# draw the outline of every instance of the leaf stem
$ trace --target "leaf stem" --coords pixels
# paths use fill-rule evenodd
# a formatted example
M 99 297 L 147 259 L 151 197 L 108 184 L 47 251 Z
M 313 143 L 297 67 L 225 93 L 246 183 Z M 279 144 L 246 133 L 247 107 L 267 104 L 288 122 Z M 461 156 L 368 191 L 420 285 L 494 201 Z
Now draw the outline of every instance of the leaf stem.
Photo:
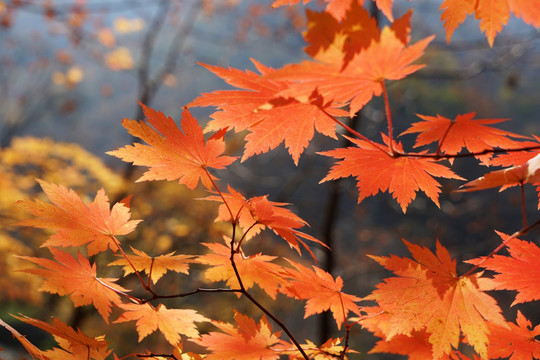
M 146 284 L 142 277 L 140 273 L 135 267 L 129 258 L 120 245 L 119 241 L 117 240 L 115 236 L 111 235 L 111 237 L 126 260 L 133 270 L 139 279 L 144 289 L 149 292 L 153 295 L 155 295 L 154 291 L 153 291 L 149 285 L 150 281 Z
M 231 222 L 235 227 L 237 220 L 234 216 L 230 207 L 219 188 L 208 171 L 206 167 L 203 167 L 204 170 L 213 186 L 223 201 L 230 215 L 231 219 Z
M 358 138 L 367 142 L 371 145 L 385 153 L 391 156 L 391 155 L 386 149 L 382 147 L 377 143 L 368 138 L 360 133 L 339 120 L 337 119 L 326 111 L 323 107 L 319 107 L 320 110 L 332 120 L 350 133 Z
M 441 155 L 441 149 L 444 142 L 451 128 L 455 123 L 454 121 L 451 121 L 446 130 L 443 136 L 439 142 L 436 151 L 436 155 L 439 156 Z
M 241 245 L 243 241 L 246 237 L 248 233 L 254 226 L 258 224 L 258 222 L 256 221 L 246 230 L 238 242 L 236 249 L 236 252 L 239 252 L 240 248 Z
M 144 303 L 142 302 L 144 301 L 136 297 L 130 295 L 105 283 L 100 279 L 97 277 L 95 277 L 96 281 L 97 281 L 102 285 L 111 290 L 121 295 L 125 296 L 134 302 L 140 304 Z
M 388 129 L 389 145 L 388 143 L 389 151 L 390 155 L 393 157 L 395 152 L 393 146 L 394 139 L 393 138 L 393 129 L 391 113 L 389 99 L 384 81 L 383 79 L 380 83 L 382 87 L 384 99 L 386 113 L 387 117 Z

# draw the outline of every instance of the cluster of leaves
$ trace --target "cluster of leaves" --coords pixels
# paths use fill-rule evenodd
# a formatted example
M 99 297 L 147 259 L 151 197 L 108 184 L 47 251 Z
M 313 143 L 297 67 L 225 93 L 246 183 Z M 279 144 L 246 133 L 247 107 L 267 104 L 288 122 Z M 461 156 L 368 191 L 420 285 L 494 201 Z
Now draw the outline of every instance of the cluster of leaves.
M 203 129 L 185 107 L 180 128 L 166 115 L 142 104 L 146 121 L 124 120 L 122 125 L 133 135 L 147 144 L 136 143 L 108 153 L 125 161 L 149 168 L 138 181 L 175 180 L 193 190 L 203 184 L 207 200 L 219 203 L 217 221 L 228 223 L 231 229 L 217 241 L 203 244 L 209 253 L 150 255 L 134 247 L 129 255 L 123 237 L 135 231 L 141 221 L 131 219 L 129 197 L 111 206 L 104 190 L 98 191 L 93 202 L 85 202 L 71 189 L 41 180 L 40 185 L 51 202 L 21 200 L 18 207 L 33 216 L 19 224 L 55 231 L 43 244 L 51 252 L 51 258 L 21 257 L 38 266 L 24 271 L 43 278 L 39 290 L 69 297 L 75 307 L 93 305 L 108 325 L 114 312 L 119 312 L 113 323 L 134 322 L 139 342 L 158 330 L 171 346 L 171 352 L 118 355 L 110 348 L 105 336 L 91 337 L 54 319 L 52 324 L 22 316 L 16 318 L 54 334 L 58 347 L 46 351 L 40 350 L 5 322 L 1 322 L 25 347 L 35 359 L 105 359 L 113 354 L 114 358 L 231 359 L 346 359 L 355 351 L 348 347 L 352 327 L 361 327 L 381 339 L 371 351 L 408 355 L 410 359 L 538 358 L 540 354 L 539 330 L 519 311 L 515 323 L 506 320 L 497 301 L 487 292 L 493 290 L 517 290 L 514 304 L 540 300 L 538 274 L 540 249 L 535 243 L 516 239 L 540 223 L 540 219 L 529 225 L 523 212 L 523 227 L 511 235 L 500 234 L 502 241 L 488 256 L 467 261 L 473 267 L 460 276 L 448 251 L 437 241 L 435 252 L 405 241 L 413 258 L 371 256 L 375 261 L 396 275 L 381 282 L 369 295 L 362 297 L 343 292 L 344 281 L 317 266 L 246 250 L 246 242 L 256 246 L 262 231 L 270 230 L 300 255 L 306 253 L 315 258 L 312 247 L 326 245 L 302 230 L 308 224 L 285 206 L 264 196 L 247 197 L 229 185 L 226 192 L 215 172 L 226 168 L 237 159 L 224 154 L 226 131 L 247 131 L 241 161 L 284 144 L 296 164 L 316 132 L 337 139 L 337 126 L 344 129 L 352 145 L 320 153 L 337 160 L 323 181 L 353 176 L 357 179 L 358 201 L 381 192 L 390 192 L 404 212 L 420 190 L 438 206 L 441 186 L 435 178 L 464 180 L 450 169 L 456 158 L 475 157 L 484 166 L 507 166 L 463 185 L 462 191 L 539 183 L 540 138 L 523 136 L 492 127 L 504 119 L 475 119 L 475 113 L 463 114 L 451 120 L 441 115 L 424 115 L 400 135 L 417 134 L 414 147 L 424 150 L 408 151 L 394 136 L 387 82 L 402 79 L 423 67 L 416 63 L 433 37 L 410 44 L 410 11 L 382 29 L 357 0 L 332 0 L 324 12 L 307 11 L 306 51 L 313 59 L 274 70 L 254 60 L 258 73 L 203 65 L 237 89 L 203 94 L 189 105 L 218 107 L 205 131 L 214 133 L 205 140 Z M 300 343 L 282 320 L 276 317 L 251 291 L 255 284 L 273 300 L 279 294 L 305 302 L 304 318 L 329 310 L 338 328 L 344 331 L 342 338 L 331 338 L 320 346 L 310 341 Z M 235 324 L 212 319 L 191 308 L 167 308 L 162 300 L 195 296 L 200 293 L 233 293 L 250 301 L 264 314 L 257 320 L 233 310 Z M 342 118 L 354 115 L 375 96 L 383 96 L 388 127 L 380 142 L 370 139 L 348 126 Z M 168 271 L 191 275 L 190 264 L 205 264 L 204 278 L 208 283 L 225 282 L 225 287 L 201 287 L 178 293 L 161 293 L 159 280 Z M 98 277 L 98 266 L 87 258 L 112 252 L 119 256 L 110 266 L 121 266 L 125 275 L 135 274 L 140 289 L 128 289 L 117 284 L 117 279 Z M 442 3 L 449 36 L 466 14 L 473 13 L 484 21 L 495 22 L 485 12 L 485 1 L 470 1 L 471 8 L 457 14 L 457 0 Z M 490 8 L 493 13 L 504 4 L 533 24 L 539 11 L 527 11 L 524 2 L 499 0 Z M 391 21 L 391 1 L 376 1 Z M 202 351 L 182 352 L 184 342 L 201 346 Z M 199 333 L 198 324 L 217 328 Z M 485 30 L 491 44 L 497 31 Z M 462 354 L 463 344 L 470 346 L 472 353 Z M 276 6 L 300 1 L 275 1 Z M 496 274 L 489 278 L 481 268 Z M 497 253 L 506 248 L 508 256 Z

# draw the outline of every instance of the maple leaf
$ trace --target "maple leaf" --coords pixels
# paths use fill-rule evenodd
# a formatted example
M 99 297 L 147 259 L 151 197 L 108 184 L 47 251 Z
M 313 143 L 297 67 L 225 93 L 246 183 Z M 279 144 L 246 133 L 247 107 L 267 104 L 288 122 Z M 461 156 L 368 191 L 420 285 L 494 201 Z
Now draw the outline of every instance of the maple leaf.
M 344 350 L 344 346 L 340 345 L 343 339 L 339 338 L 330 338 L 321 345 L 319 346 L 306 339 L 306 343 L 300 345 L 307 356 L 314 360 L 327 360 L 340 358 L 341 355 Z M 303 356 L 295 345 L 291 343 L 287 343 L 273 347 L 283 355 L 288 355 L 290 360 L 297 360 L 304 359 Z M 347 353 L 355 353 L 357 352 L 347 347 Z M 346 355 L 343 359 L 347 359 Z
M 522 313 L 518 309 L 516 318 L 517 325 L 513 323 L 506 323 L 506 327 L 494 324 L 489 324 L 490 336 L 490 342 L 488 348 L 488 355 L 490 359 L 501 358 L 508 358 L 511 360 L 531 360 L 540 358 L 540 343 L 536 338 L 540 333 L 540 324 L 533 328 L 531 322 L 524 317 Z
M 494 40 L 497 35 L 508 22 L 510 16 L 510 12 L 514 13 L 517 17 L 522 17 L 525 22 L 536 27 L 540 26 L 540 15 L 537 10 L 540 5 L 540 0 L 463 0 L 445 0 L 441 6 L 442 13 L 441 18 L 445 25 L 447 42 L 449 42 L 455 29 L 463 22 L 468 15 L 474 14 L 476 18 L 480 20 L 479 27 L 485 34 L 488 40 L 489 45 L 493 46 Z
M 104 360 L 112 351 L 107 349 L 108 345 L 103 336 L 92 338 L 86 335 L 79 329 L 75 330 L 55 317 L 52 324 L 28 317 L 23 315 L 19 316 L 11 315 L 19 320 L 41 329 L 54 336 L 60 347 L 49 350 L 43 352 L 44 355 L 52 360 L 63 359 L 85 360 L 87 359 Z
M 378 40 L 372 40 L 369 46 L 358 53 L 343 67 L 343 62 L 334 62 L 325 63 L 306 61 L 299 64 L 288 65 L 266 76 L 271 79 L 288 80 L 297 81 L 277 95 L 302 99 L 306 99 L 315 91 L 322 96 L 324 102 L 345 106 L 349 104 L 349 116 L 353 116 L 367 103 L 375 96 L 381 96 L 384 80 L 399 80 L 421 69 L 423 65 L 411 64 L 420 57 L 429 43 L 435 37 L 431 36 L 423 39 L 410 46 L 402 42 L 403 36 L 395 34 L 397 30 L 385 27 L 382 31 Z M 407 28 L 402 26 L 398 29 Z M 343 59 L 347 58 L 345 53 Z
M 407 355 L 409 360 L 423 360 L 432 358 L 432 346 L 429 342 L 429 334 L 424 330 L 420 331 L 413 331 L 409 336 L 401 334 L 393 337 L 389 340 L 379 340 L 373 348 L 368 353 L 390 353 L 394 354 Z M 374 318 L 375 322 L 377 322 L 378 318 Z
M 219 206 L 217 221 L 231 221 L 231 211 L 235 218 L 233 222 L 238 223 L 244 232 L 250 231 L 253 236 L 266 227 L 271 229 L 299 253 L 301 253 L 300 244 L 315 258 L 313 253 L 309 247 L 301 238 L 326 246 L 321 241 L 296 229 L 309 225 L 289 209 L 282 207 L 290 204 L 274 202 L 267 199 L 267 196 L 260 196 L 247 199 L 240 193 L 229 186 L 229 193 L 223 193 L 222 196 L 211 196 L 206 198 L 207 200 L 223 202 L 223 197 L 227 203 L 228 207 L 223 203 Z
M 304 51 L 314 59 L 326 64 L 340 64 L 342 69 L 351 61 L 354 55 L 369 47 L 372 41 L 378 41 L 380 38 L 380 32 L 376 18 L 371 17 L 370 13 L 361 6 L 357 2 L 353 2 L 342 21 L 328 12 L 316 12 L 306 9 L 307 25 L 307 30 L 303 35 L 305 40 L 309 45 L 305 47 Z
M 126 311 L 117 319 L 113 322 L 117 323 L 131 321 L 136 321 L 136 325 L 139 336 L 139 342 L 147 336 L 159 329 L 169 343 L 174 346 L 178 345 L 181 339 L 180 334 L 193 338 L 198 337 L 199 333 L 194 322 L 206 322 L 210 320 L 199 314 L 195 310 L 189 309 L 167 309 L 164 304 L 160 304 L 155 308 L 149 303 L 145 304 L 122 304 L 118 306 Z
M 356 177 L 359 192 L 358 203 L 367 197 L 375 195 L 380 191 L 384 192 L 388 190 L 396 200 L 404 213 L 410 203 L 416 196 L 416 191 L 421 190 L 439 207 L 438 197 L 441 185 L 433 178 L 434 176 L 447 178 L 462 179 L 445 166 L 437 163 L 437 160 L 426 158 L 408 156 L 393 157 L 381 149 L 386 147 L 386 145 L 372 143 L 362 140 L 347 137 L 356 147 L 341 148 L 319 153 L 320 154 L 342 160 L 333 165 L 328 174 L 321 182 L 351 176 Z M 401 143 L 394 142 L 393 148 L 400 152 L 404 152 Z M 385 142 L 387 142 L 387 137 L 383 135 Z
M 535 141 L 525 142 L 525 144 L 522 148 L 529 147 L 531 148 L 528 150 L 517 151 L 500 154 L 489 161 L 489 165 L 494 166 L 499 166 L 508 167 L 521 165 L 526 162 L 540 153 L 540 137 L 533 135 Z
M 240 275 L 245 289 L 248 290 L 256 283 L 273 299 L 275 300 L 279 287 L 286 282 L 281 274 L 282 267 L 271 262 L 277 257 L 263 255 L 259 253 L 248 257 L 241 251 L 234 254 L 234 260 L 238 271 Z M 230 247 L 217 243 L 203 243 L 203 245 L 210 249 L 212 253 L 196 257 L 195 262 L 212 266 L 204 271 L 205 279 L 209 281 L 225 281 L 230 288 L 236 289 L 240 288 L 238 281 L 230 260 L 231 252 Z
M 446 38 L 448 44 L 451 39 L 453 33 L 466 18 L 468 15 L 472 15 L 474 13 L 476 0 L 444 0 L 441 5 L 439 9 L 443 10 L 441 14 L 441 21 L 443 22 L 446 32 Z
M 527 183 L 540 183 L 540 154 L 537 154 L 521 165 L 490 172 L 481 177 L 461 185 L 458 191 L 467 192 L 487 189 L 497 187 L 501 187 L 500 191 L 505 190 L 506 188 Z
M 41 246 L 79 246 L 87 244 L 88 256 L 104 251 L 109 247 L 115 252 L 119 249 L 114 236 L 130 234 L 141 220 L 130 220 L 130 209 L 124 202 L 117 203 L 110 209 L 109 200 L 103 189 L 98 191 L 93 202 L 85 204 L 75 192 L 62 186 L 38 180 L 43 190 L 51 200 L 52 205 L 36 199 L 33 203 L 29 200 L 22 200 L 17 203 L 20 208 L 36 217 L 17 223 L 21 225 L 49 229 L 57 231 Z
M 289 260 L 287 261 L 296 269 L 285 269 L 285 276 L 289 278 L 289 283 L 284 286 L 280 291 L 288 296 L 303 300 L 307 300 L 305 307 L 305 318 L 314 314 L 320 313 L 326 310 L 330 310 L 334 318 L 339 329 L 344 322 L 349 311 L 359 315 L 360 311 L 356 302 L 362 300 L 354 295 L 347 294 L 341 291 L 343 287 L 343 281 L 341 277 L 333 278 L 331 274 L 317 267 L 309 268 Z
M 135 272 L 133 266 L 139 272 L 146 272 L 154 284 L 169 270 L 181 273 L 188 274 L 189 272 L 189 263 L 192 262 L 192 256 L 184 255 L 174 255 L 174 250 L 173 252 L 155 257 L 151 257 L 142 251 L 132 248 L 131 248 L 135 255 L 128 255 L 124 258 L 123 254 L 120 258 L 109 264 L 109 266 L 123 266 L 124 273 L 127 275 Z
M 31 343 L 27 338 L 1 319 L 0 320 L 0 325 L 12 333 L 13 337 L 18 340 L 32 357 L 33 359 L 44 360 L 52 360 L 46 356 L 44 352 Z
M 274 360 L 279 359 L 280 354 L 275 350 L 272 347 L 281 343 L 280 336 L 281 332 L 273 333 L 270 325 L 265 316 L 262 316 L 258 323 L 247 316 L 239 313 L 235 311 L 234 315 L 236 326 L 232 324 L 215 321 L 211 322 L 223 332 L 212 332 L 202 335 L 200 339 L 195 339 L 189 340 L 200 344 L 212 352 L 205 357 L 206 360 L 220 360 L 224 359 L 239 360 L 250 360 L 254 359 L 263 360 Z
M 414 123 L 405 131 L 400 136 L 406 134 L 419 133 L 414 146 L 415 148 L 436 142 L 438 143 L 438 151 L 442 154 L 458 154 L 464 148 L 473 153 L 491 150 L 497 147 L 509 149 L 513 148 L 522 147 L 524 143 L 516 141 L 510 138 L 527 138 L 527 137 L 487 126 L 493 124 L 505 121 L 508 119 L 474 119 L 475 112 L 456 116 L 455 121 L 438 115 L 436 117 L 417 114 L 423 121 Z M 476 156 L 485 163 L 491 156 L 491 154 Z
M 519 292 L 511 306 L 520 303 L 528 302 L 540 299 L 540 249 L 536 244 L 515 238 L 505 244 L 510 256 L 496 255 L 489 258 L 480 258 L 466 261 L 469 263 L 480 266 L 497 273 L 494 277 L 494 288 L 500 290 L 515 290 Z M 508 239 L 509 235 L 497 231 L 497 233 L 505 243 Z
M 280 91 L 287 88 L 290 82 L 265 79 L 263 75 L 271 74 L 274 70 L 252 59 L 260 75 L 248 70 L 246 72 L 232 68 L 227 69 L 215 66 L 200 64 L 231 85 L 245 90 L 225 90 L 206 93 L 193 100 L 188 106 L 216 106 L 219 110 L 211 115 L 212 119 L 204 131 L 213 131 L 232 127 L 236 132 L 247 130 L 246 143 L 242 161 L 254 155 L 266 152 L 284 143 L 295 163 L 298 164 L 300 156 L 308 145 L 314 134 L 314 130 L 332 138 L 336 138 L 335 127 L 336 123 L 327 113 L 338 116 L 346 114 L 343 110 L 331 109 L 331 104 L 321 105 L 324 111 L 317 105 L 277 96 Z M 292 118 L 289 114 L 296 114 Z
M 387 353 L 403 355 L 407 355 L 409 360 L 417 360 L 432 359 L 433 346 L 429 341 L 430 334 L 425 330 L 413 331 L 409 336 L 401 334 L 394 336 L 387 340 L 379 340 L 369 353 Z M 362 326 L 366 328 L 377 336 L 384 337 L 378 326 L 381 321 L 384 322 L 389 314 L 384 314 L 361 320 Z M 452 350 L 449 354 L 443 354 L 440 359 L 445 360 L 467 360 L 468 358 L 456 350 Z
M 346 13 L 352 6 L 357 5 L 361 5 L 365 2 L 362 0 L 325 0 L 328 4 L 326 10 L 326 12 L 330 14 L 337 19 L 340 20 L 344 18 Z M 392 8 L 393 0 L 375 0 L 376 5 L 391 22 L 393 21 Z M 292 5 L 297 4 L 302 0 L 276 0 L 271 4 L 274 8 L 286 5 Z M 312 0 L 303 0 L 304 5 Z
M 63 296 L 68 294 L 76 308 L 77 307 L 90 304 L 94 305 L 107 324 L 111 309 L 112 304 L 118 305 L 122 302 L 118 293 L 112 289 L 122 292 L 128 291 L 113 282 L 117 279 L 107 278 L 98 278 L 96 275 L 96 264 L 90 265 L 90 262 L 79 252 L 77 259 L 69 254 L 55 248 L 49 248 L 55 260 L 23 256 L 19 257 L 42 267 L 40 268 L 32 268 L 21 270 L 44 278 L 39 290 Z
M 380 319 L 378 326 L 387 341 L 398 335 L 412 336 L 413 332 L 425 330 L 429 335 L 429 341 L 432 345 L 433 359 L 439 359 L 451 352 L 451 348 L 458 348 L 461 332 L 468 342 L 482 357 L 486 359 L 489 332 L 487 322 L 492 322 L 504 326 L 505 321 L 495 300 L 484 292 L 483 281 L 479 274 L 458 277 L 456 273 L 456 262 L 450 258 L 448 251 L 438 243 L 435 255 L 428 248 L 405 242 L 414 259 L 402 258 L 369 256 L 381 265 L 395 273 L 398 277 L 388 278 L 363 300 L 376 300 L 379 306 L 387 315 L 384 319 Z
M 162 113 L 140 103 L 149 125 L 145 122 L 139 122 L 135 120 L 126 119 L 122 121 L 123 126 L 128 130 L 130 134 L 144 141 L 149 145 L 137 143 L 106 153 L 137 165 L 150 167 L 137 181 L 158 180 L 175 180 L 191 189 L 195 188 L 200 181 L 208 188 L 213 187 L 207 168 L 222 169 L 233 162 L 236 158 L 227 156 L 219 156 L 225 151 L 225 144 L 222 138 L 211 138 L 205 143 L 202 129 L 186 107 L 182 113 L 182 131 L 178 128 L 171 117 L 166 116 Z

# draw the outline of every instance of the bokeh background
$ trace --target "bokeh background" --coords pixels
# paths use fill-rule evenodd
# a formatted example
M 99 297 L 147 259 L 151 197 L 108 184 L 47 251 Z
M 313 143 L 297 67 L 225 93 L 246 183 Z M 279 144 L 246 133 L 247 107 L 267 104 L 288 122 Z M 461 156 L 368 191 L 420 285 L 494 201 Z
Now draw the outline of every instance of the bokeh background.
M 305 9 L 302 5 L 272 9 L 270 0 L 0 0 L 0 316 L 39 345 L 49 346 L 51 338 L 14 320 L 8 314 L 19 312 L 46 320 L 52 315 L 97 336 L 102 333 L 103 323 L 90 308 L 72 308 L 70 300 L 37 292 L 39 280 L 16 271 L 28 265 L 13 255 L 47 255 L 40 247 L 47 234 L 41 231 L 12 226 L 24 216 L 12 205 L 18 199 L 41 197 L 36 177 L 72 188 L 89 200 L 103 186 L 113 201 L 132 193 L 133 218 L 145 220 L 128 242 L 153 256 L 168 252 L 195 254 L 205 251 L 200 242 L 219 241 L 224 225 L 212 222 L 217 214 L 216 204 L 196 199 L 205 195 L 202 189 L 194 193 L 173 182 L 133 183 L 141 171 L 104 154 L 133 141 L 121 125 L 122 117 L 142 119 L 138 100 L 177 119 L 183 106 L 202 93 L 230 87 L 196 63 L 254 70 L 250 57 L 275 68 L 307 58 L 301 33 L 305 28 Z M 442 180 L 441 209 L 420 194 L 404 215 L 389 194 L 380 194 L 356 205 L 357 193 L 353 179 L 319 184 L 332 163 L 316 153 L 337 146 L 337 141 L 317 136 L 296 167 L 282 148 L 233 165 L 218 177 L 247 196 L 268 195 L 271 200 L 292 203 L 291 208 L 312 226 L 307 232 L 332 245 L 332 253 L 316 250 L 321 266 L 344 278 L 347 292 L 364 297 L 388 274 L 365 255 L 408 255 L 401 238 L 433 248 L 437 238 L 459 261 L 490 253 L 500 242 L 493 229 L 509 233 L 521 228 L 519 191 L 468 193 L 455 193 L 461 182 Z M 441 115 L 449 118 L 475 111 L 478 118 L 511 118 L 499 127 L 527 135 L 539 134 L 540 94 L 540 37 L 536 30 L 513 18 L 490 49 L 475 19 L 469 19 L 456 32 L 448 46 L 440 19 L 440 2 L 426 0 L 394 1 L 395 18 L 413 8 L 412 41 L 436 34 L 423 59 L 428 66 L 405 80 L 388 85 L 397 134 L 419 119 L 414 114 Z M 326 315 L 302 320 L 300 304 L 280 296 L 271 308 L 285 319 L 298 337 L 318 341 L 339 334 Z M 205 315 L 226 321 L 231 319 L 231 307 L 258 318 L 260 314 L 248 303 L 233 296 L 209 294 L 170 302 L 167 307 L 197 305 Z M 359 131 L 376 140 L 386 124 L 382 99 L 375 99 L 358 114 L 353 125 Z M 161 282 L 162 291 L 189 290 L 205 283 L 197 267 L 191 277 L 174 274 Z M 125 326 L 113 325 L 118 330 L 108 337 L 119 353 L 132 351 L 137 335 Z M 375 339 L 358 328 L 352 335 L 351 346 L 361 352 L 353 358 L 393 358 L 366 354 Z M 457 161 L 452 169 L 469 180 L 488 170 L 472 159 Z M 274 255 L 291 253 L 267 233 L 251 249 Z M 0 358 L 21 359 L 8 332 L 0 328 Z M 237 155 L 243 145 L 242 135 L 229 134 L 229 154 Z M 530 218 L 536 217 L 537 194 L 532 187 L 527 189 Z M 196 108 L 190 109 L 204 125 L 213 109 Z M 161 345 L 158 335 L 148 338 L 135 349 Z M 522 310 L 530 319 L 540 320 L 537 308 L 524 306 Z M 121 276 L 117 268 L 102 267 L 100 276 Z M 384 26 L 387 21 L 367 0 L 366 5 Z M 122 285 L 136 287 L 136 280 L 129 276 Z M 499 293 L 501 303 L 509 304 L 512 298 Z M 99 265 L 112 261 L 112 257 L 96 259 Z M 412 138 L 402 137 L 406 147 L 412 146 Z M 322 10 L 322 5 L 314 1 L 309 7 Z M 457 269 L 462 272 L 468 267 L 461 263 Z M 536 230 L 529 237 L 539 236 Z

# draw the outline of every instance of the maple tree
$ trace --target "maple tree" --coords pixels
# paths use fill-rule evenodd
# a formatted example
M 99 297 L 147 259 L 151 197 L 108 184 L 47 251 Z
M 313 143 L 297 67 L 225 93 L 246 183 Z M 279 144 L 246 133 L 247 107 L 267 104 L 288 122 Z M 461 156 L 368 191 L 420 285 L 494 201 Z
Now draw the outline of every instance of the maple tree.
M 217 107 L 205 131 L 186 106 L 179 122 L 141 102 L 144 121 L 124 119 L 122 123 L 131 135 L 143 141 L 107 153 L 124 161 L 149 168 L 137 181 L 173 180 L 194 191 L 201 182 L 205 200 L 218 204 L 216 222 L 228 224 L 213 242 L 204 242 L 197 253 L 174 253 L 151 255 L 133 246 L 129 255 L 125 237 L 145 224 L 131 218 L 130 196 L 111 205 L 104 189 L 98 190 L 93 201 L 84 201 L 74 190 L 42 180 L 37 180 L 50 201 L 19 199 L 17 208 L 31 216 L 17 225 L 50 230 L 43 244 L 53 257 L 18 256 L 34 266 L 22 270 L 42 278 L 39 290 L 69 297 L 75 308 L 92 304 L 107 325 L 106 334 L 116 323 L 132 323 L 139 342 L 150 336 L 163 336 L 168 344 L 167 353 L 151 350 L 120 355 L 104 334 L 92 337 L 54 318 L 51 323 L 16 314 L 14 318 L 51 333 L 60 347 L 42 351 L 2 319 L 0 324 L 18 339 L 34 359 L 168 358 L 173 359 L 347 359 L 356 353 L 350 344 L 354 331 L 362 329 L 380 338 L 370 353 L 385 352 L 406 355 L 411 359 L 493 359 L 504 357 L 529 360 L 540 356 L 539 328 L 518 309 L 515 322 L 505 320 L 503 308 L 489 290 L 517 291 L 512 307 L 540 300 L 538 245 L 521 239 L 540 223 L 527 221 L 524 191 L 525 184 L 539 185 L 539 139 L 495 128 L 503 119 L 475 119 L 475 113 L 462 114 L 452 120 L 441 115 L 418 115 L 422 121 L 411 124 L 400 136 L 417 134 L 414 146 L 425 149 L 411 152 L 396 139 L 387 82 L 401 80 L 425 66 L 417 63 L 433 36 L 411 43 L 410 11 L 394 21 L 391 1 L 375 1 L 392 24 L 381 28 L 357 0 L 331 0 L 324 12 L 307 11 L 306 53 L 313 59 L 274 70 L 253 60 L 259 73 L 209 65 L 202 65 L 239 90 L 221 90 L 199 96 L 187 105 Z M 435 241 L 435 251 L 403 240 L 412 257 L 370 255 L 371 259 L 395 275 L 382 280 L 369 295 L 351 294 L 342 277 L 333 275 L 316 264 L 316 247 L 327 246 L 309 233 L 308 224 L 284 203 L 270 200 L 270 195 L 247 197 L 229 185 L 225 188 L 219 176 L 238 158 L 226 155 L 227 131 L 247 132 L 240 161 L 271 150 L 284 143 L 296 165 L 317 131 L 333 139 L 342 133 L 351 145 L 319 153 L 338 160 L 321 182 L 353 176 L 357 180 L 358 202 L 381 191 L 391 193 L 404 214 L 420 189 L 438 207 L 441 185 L 435 178 L 466 180 L 450 169 L 460 158 L 476 158 L 483 166 L 505 166 L 462 185 L 460 192 L 521 186 L 523 225 L 511 235 L 499 234 L 503 241 L 482 257 L 466 260 L 468 271 L 458 275 L 458 263 L 440 241 Z M 441 4 L 448 40 L 466 15 L 475 13 L 490 45 L 512 12 L 538 27 L 540 12 L 524 1 L 445 1 Z M 279 294 L 304 303 L 303 318 L 329 310 L 342 336 L 328 339 L 319 345 L 309 339 L 302 344 L 285 322 L 261 298 L 264 292 L 274 302 Z M 194 305 L 165 305 L 166 300 L 196 297 L 203 293 L 214 296 L 230 293 L 247 300 L 261 312 L 258 320 L 229 308 L 234 323 L 208 317 Z M 352 117 L 376 96 L 384 101 L 387 131 L 381 135 L 382 141 L 370 138 L 348 126 L 346 117 Z M 166 291 L 161 278 L 171 270 L 181 276 L 195 276 L 199 270 L 206 283 L 224 282 L 224 286 Z M 270 255 L 255 251 L 266 228 L 294 250 L 288 255 Z M 108 266 L 118 266 L 135 281 L 119 285 L 120 279 L 97 276 L 107 268 L 95 259 L 104 258 Z M 276 1 L 273 6 L 292 5 L 300 0 Z M 192 346 L 194 351 L 183 352 L 184 346 Z M 311 256 L 298 260 L 305 252 Z M 499 254 L 504 248 L 509 256 Z M 108 255 L 117 254 L 113 262 Z

